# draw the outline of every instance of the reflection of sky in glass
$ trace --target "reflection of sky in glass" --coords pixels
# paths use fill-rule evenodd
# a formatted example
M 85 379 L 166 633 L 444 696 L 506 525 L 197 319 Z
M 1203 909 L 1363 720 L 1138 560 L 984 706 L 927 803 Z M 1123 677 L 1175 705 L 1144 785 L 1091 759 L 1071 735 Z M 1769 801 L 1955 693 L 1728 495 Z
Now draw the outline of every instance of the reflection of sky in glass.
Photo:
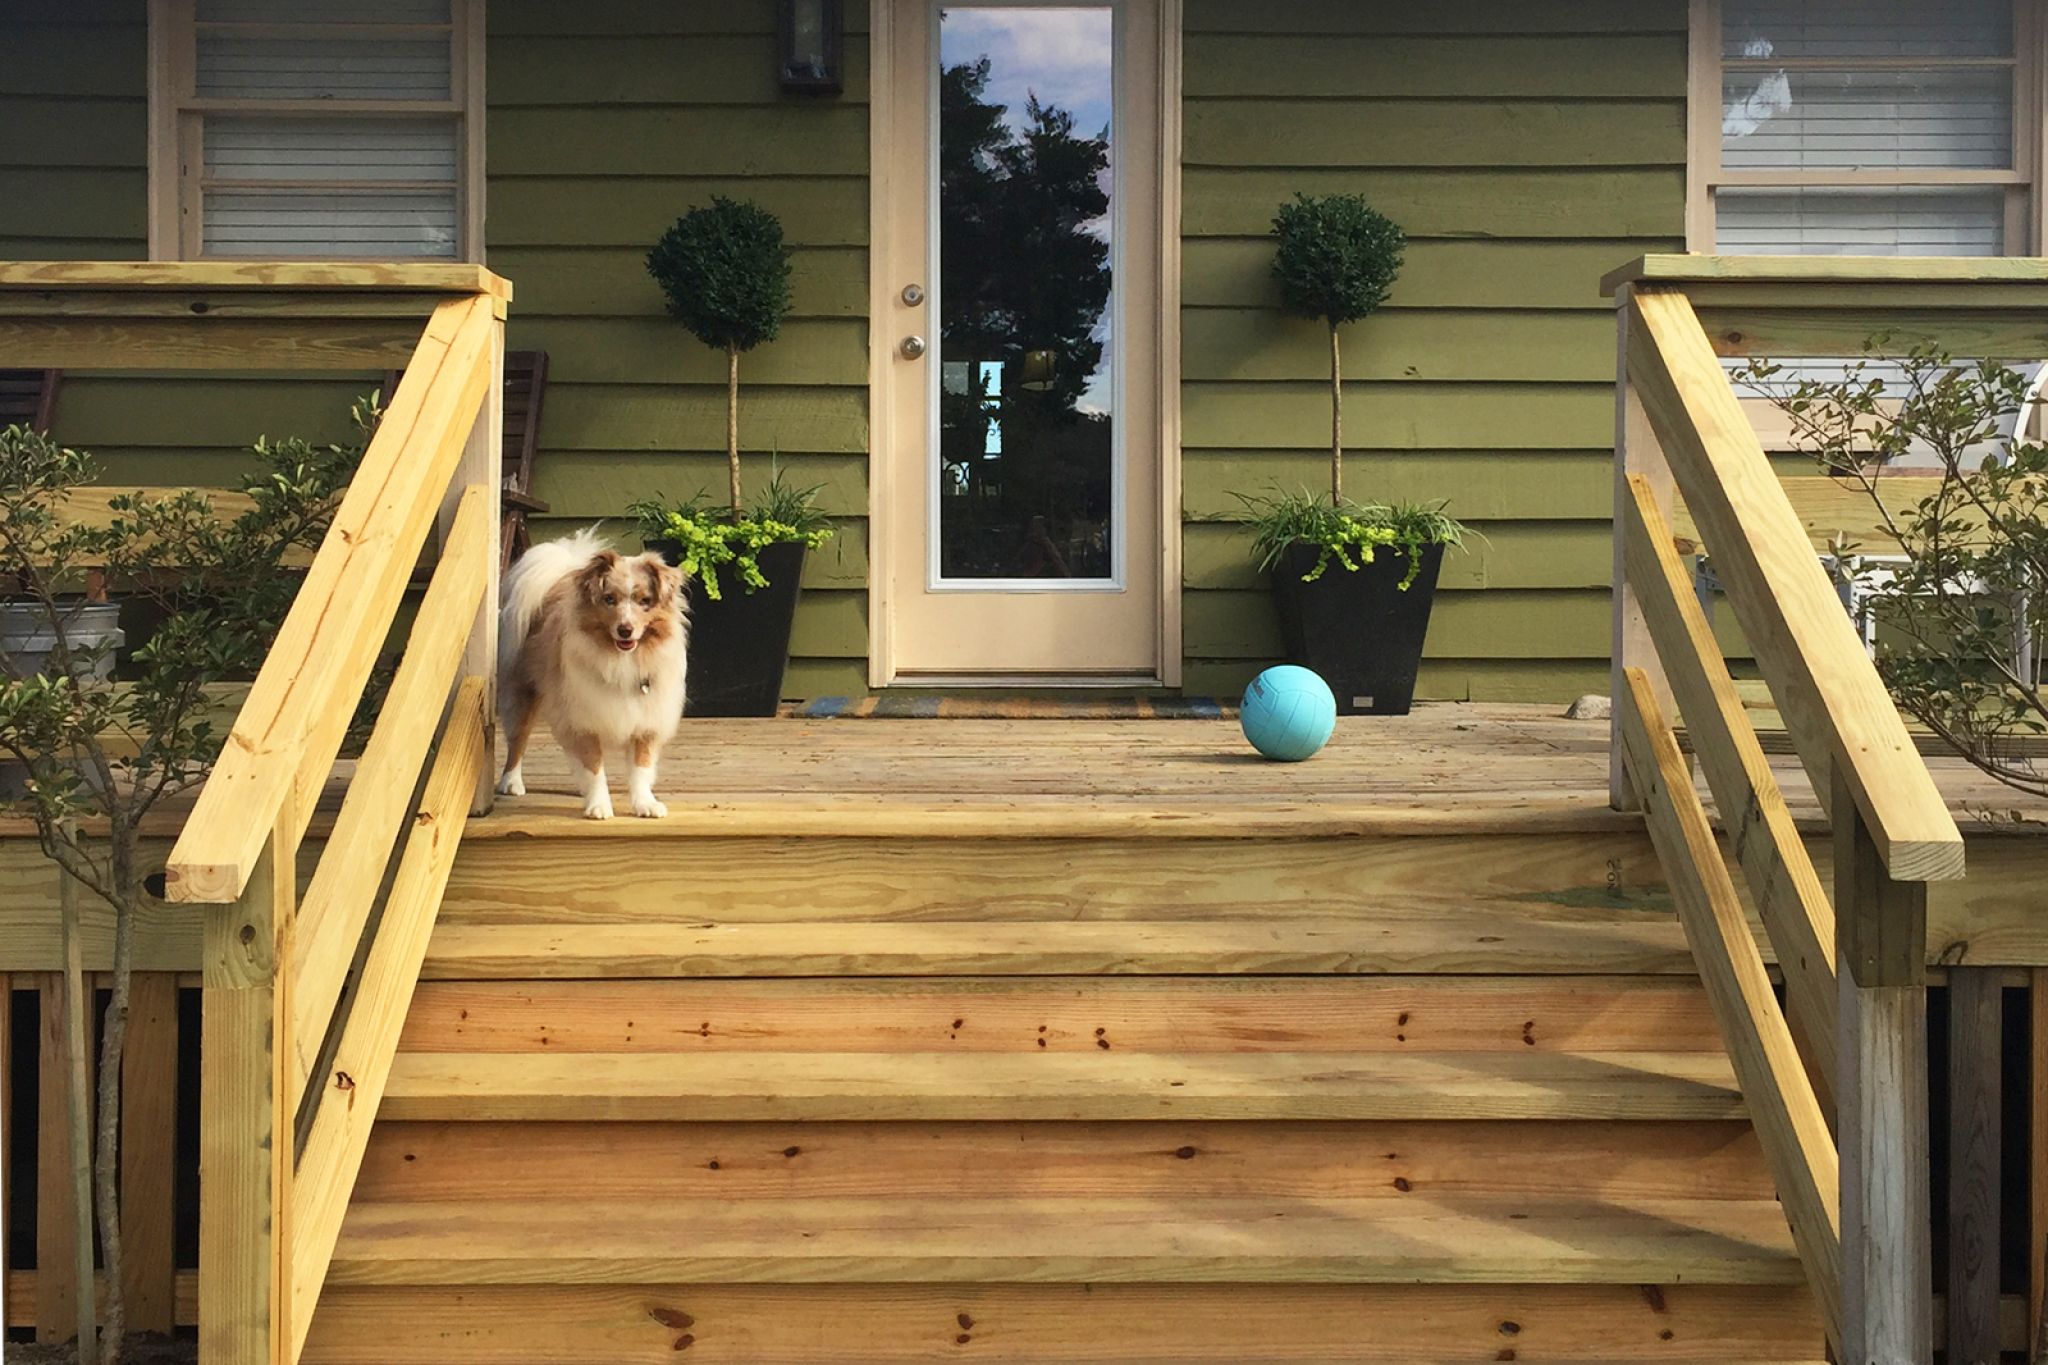
M 1006 107 L 1006 123 L 1020 131 L 1026 126 L 1028 98 L 1035 94 L 1042 105 L 1055 105 L 1073 115 L 1076 135 L 1108 137 L 1112 121 L 1113 14 L 1110 8 L 970 7 L 949 5 L 941 10 L 940 63 L 947 68 L 988 57 L 991 71 L 983 98 Z M 1109 410 L 1110 365 L 1104 360 L 1076 405 L 1082 412 L 1101 413 Z M 1111 341 L 1107 310 L 1093 332 L 1106 345 Z M 1101 219 L 1088 227 L 1105 242 L 1111 239 L 1110 222 Z M 1110 171 L 1103 172 L 1103 191 L 1111 193 Z
M 1010 125 L 1021 129 L 1028 95 L 1034 92 L 1042 103 L 1059 105 L 1074 115 L 1076 132 L 1087 137 L 1106 132 L 1111 121 L 1111 91 L 1108 79 L 1112 46 L 1112 16 L 1109 8 L 969 8 L 948 6 L 943 13 L 940 56 L 947 67 L 988 57 L 992 64 L 986 97 L 1007 107 Z

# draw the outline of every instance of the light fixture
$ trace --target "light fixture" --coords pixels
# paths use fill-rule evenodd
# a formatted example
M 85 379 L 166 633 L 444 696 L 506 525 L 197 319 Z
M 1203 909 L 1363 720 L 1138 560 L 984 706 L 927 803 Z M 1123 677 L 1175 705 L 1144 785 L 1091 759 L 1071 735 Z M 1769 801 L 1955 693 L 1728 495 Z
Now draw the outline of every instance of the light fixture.
M 1024 352 L 1020 369 L 1019 387 L 1027 391 L 1044 392 L 1051 390 L 1056 379 L 1057 353 L 1049 349 L 1033 349 Z
M 778 80 L 784 92 L 839 95 L 843 90 L 843 0 L 779 0 Z

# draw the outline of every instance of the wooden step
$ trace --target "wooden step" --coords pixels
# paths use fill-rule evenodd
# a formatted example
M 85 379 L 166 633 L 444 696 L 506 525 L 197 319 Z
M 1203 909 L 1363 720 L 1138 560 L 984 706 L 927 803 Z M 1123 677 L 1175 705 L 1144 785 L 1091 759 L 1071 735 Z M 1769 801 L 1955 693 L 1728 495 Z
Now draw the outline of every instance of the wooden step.
M 1184 1119 L 1731 1119 L 1745 1113 L 1726 1055 L 1714 1052 L 1585 1054 L 1529 1050 L 1523 1052 L 1424 1053 L 902 1052 L 514 1053 L 412 1052 L 396 1059 L 379 1120 L 1122 1120 L 1169 1117 Z
M 1163 819 L 1145 836 L 1110 829 L 1103 837 L 941 837 L 935 827 L 919 826 L 899 836 L 680 834 L 670 821 L 570 821 L 562 832 L 503 838 L 516 801 L 469 829 L 446 888 L 443 924 L 648 924 L 947 921 L 1254 920 L 1311 916 L 1426 922 L 1482 907 L 1498 921 L 1673 919 L 1665 880 L 1637 816 L 1611 830 L 1532 833 L 1487 828 L 1451 835 L 1364 835 L 1336 824 L 1322 837 L 1248 837 Z
M 1820 1333 L 1802 1289 L 1775 1286 L 1379 1285 L 1086 1284 L 908 1285 L 596 1285 L 569 1286 L 329 1287 L 315 1316 L 304 1365 L 666 1365 L 677 1360 L 728 1365 L 904 1365 L 950 1358 L 1003 1365 L 1422 1365 L 1517 1360 L 1534 1365 L 1708 1365 L 1820 1365 Z
M 1577 976 L 1146 977 L 1032 977 L 719 980 L 450 981 L 422 983 L 413 999 L 401 1046 L 419 1052 L 1072 1052 L 1720 1052 L 1715 1022 L 1698 978 Z
M 1488 902 L 1365 917 L 1307 916 L 1253 920 L 682 923 L 604 922 L 485 924 L 444 923 L 437 928 L 423 971 L 427 979 L 983 975 L 1184 974 L 1611 973 L 1688 975 L 1696 971 L 1675 918 L 1641 911 L 1534 910 L 1524 905 Z
M 355 1204 L 344 1224 L 329 1284 L 528 1284 L 1014 1282 L 1455 1283 L 1800 1284 L 1803 1276 L 1775 1201 L 1670 1201 L 1625 1205 L 1564 1197 L 1497 1202 L 1448 1198 L 1156 1200 L 958 1199 L 677 1200 L 652 1190 L 639 1199 Z

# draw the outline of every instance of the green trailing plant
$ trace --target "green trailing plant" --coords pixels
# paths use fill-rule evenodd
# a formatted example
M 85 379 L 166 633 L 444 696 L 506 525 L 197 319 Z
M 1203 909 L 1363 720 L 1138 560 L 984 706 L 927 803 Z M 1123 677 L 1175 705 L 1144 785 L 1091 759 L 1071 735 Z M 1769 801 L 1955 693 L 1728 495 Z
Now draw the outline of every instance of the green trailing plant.
M 1272 268 L 1284 308 L 1294 315 L 1322 320 L 1328 328 L 1332 414 L 1331 439 L 1331 507 L 1343 505 L 1343 405 L 1340 327 L 1371 315 L 1385 302 L 1404 259 L 1405 237 L 1400 228 L 1357 195 L 1342 194 L 1319 197 L 1297 194 L 1293 202 L 1281 207 L 1272 227 L 1278 244 Z
M 666 296 L 669 312 L 704 345 L 723 351 L 727 358 L 727 447 L 730 517 L 735 523 L 743 519 L 738 428 L 739 356 L 776 337 L 791 307 L 791 263 L 781 224 L 775 215 L 759 206 L 719 196 L 679 217 L 648 253 L 647 268 Z
M 26 772 L 25 797 L 4 805 L 32 820 L 42 849 L 69 883 L 112 908 L 115 926 L 111 994 L 102 1025 L 92 1153 L 92 1198 L 105 1272 L 102 1292 L 104 1360 L 118 1360 L 125 1321 L 118 1188 L 121 1060 L 126 1042 L 136 923 L 148 903 L 141 852 L 142 822 L 159 803 L 204 781 L 225 742 L 215 685 L 254 675 L 283 621 L 302 577 L 286 567 L 293 552 L 319 545 L 365 447 L 317 446 L 301 440 L 258 441 L 254 472 L 241 487 L 249 506 L 230 518 L 217 512 L 207 494 L 192 489 L 153 499 L 130 493 L 109 499 L 112 516 L 97 526 L 64 516 L 72 494 L 98 481 L 95 460 L 23 426 L 0 429 L 0 585 L 55 640 L 48 661 L 31 673 L 23 660 L 0 651 L 0 752 Z M 98 580 L 153 603 L 162 621 L 113 676 L 101 676 L 107 647 L 74 637 L 76 602 Z M 374 394 L 353 410 L 365 444 L 380 415 Z M 65 914 L 76 915 L 75 897 L 67 896 Z
M 1398 588 L 1406 591 L 1420 574 L 1423 550 L 1432 545 L 1460 547 L 1469 531 L 1438 504 L 1360 504 L 1349 502 L 1333 505 L 1305 489 L 1297 493 L 1255 498 L 1239 495 L 1254 533 L 1254 552 L 1261 571 L 1273 571 L 1290 546 L 1299 544 L 1316 547 L 1316 563 L 1302 576 L 1304 582 L 1320 579 L 1333 562 L 1350 571 L 1374 561 L 1377 549 L 1393 549 L 1407 556 L 1407 567 Z
M 817 508 L 818 485 L 803 487 L 790 484 L 777 467 L 752 509 L 736 519 L 710 504 L 705 494 L 680 503 L 655 499 L 636 502 L 630 508 L 645 542 L 671 545 L 676 566 L 701 583 L 708 599 L 722 600 L 721 575 L 729 576 L 749 594 L 769 584 L 757 558 L 762 550 L 776 544 L 799 543 L 816 550 L 833 536 L 830 520 Z
M 2039 651 L 2048 631 L 2048 445 L 2012 435 L 2027 389 L 2026 377 L 1996 362 L 1958 363 L 1949 354 L 1923 345 L 1887 356 L 1888 338 L 1877 335 L 1839 374 L 1823 378 L 1754 360 L 1737 376 L 1788 416 L 1795 444 L 1813 456 L 1823 472 L 1863 492 L 1889 542 L 1865 556 L 1855 544 L 1836 545 L 1837 576 L 1854 583 L 1876 626 L 1876 667 L 1899 706 L 1982 771 L 2018 791 L 2048 797 L 2048 770 L 2021 739 L 2048 733 L 2048 703 Z M 1885 466 L 1930 467 L 1934 491 L 1907 504 L 1886 492 Z

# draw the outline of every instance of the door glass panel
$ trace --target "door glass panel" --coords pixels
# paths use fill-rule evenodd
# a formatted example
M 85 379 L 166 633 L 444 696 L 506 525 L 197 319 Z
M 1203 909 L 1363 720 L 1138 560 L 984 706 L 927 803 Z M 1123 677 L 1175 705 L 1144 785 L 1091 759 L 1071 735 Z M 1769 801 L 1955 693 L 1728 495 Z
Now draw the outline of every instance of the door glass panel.
M 932 470 L 939 580 L 1024 580 L 1102 583 L 1117 578 L 1117 449 L 1112 319 L 1112 14 L 1109 6 L 1017 7 L 946 4 L 941 11 L 937 178 L 939 373 L 936 399 L 939 448 Z

